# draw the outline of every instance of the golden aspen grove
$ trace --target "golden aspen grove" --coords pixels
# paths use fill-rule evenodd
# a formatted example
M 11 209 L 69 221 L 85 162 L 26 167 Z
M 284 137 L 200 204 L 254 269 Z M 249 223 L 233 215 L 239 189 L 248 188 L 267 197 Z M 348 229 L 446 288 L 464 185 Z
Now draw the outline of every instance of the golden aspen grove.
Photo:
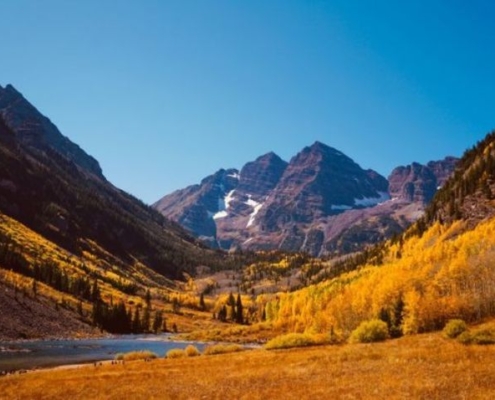
M 346 338 L 362 321 L 385 316 L 405 334 L 412 334 L 441 329 L 449 319 L 460 318 L 472 322 L 478 322 L 487 317 L 493 316 L 495 311 L 495 271 L 492 267 L 495 257 L 495 219 L 479 224 L 474 230 L 463 231 L 464 222 L 458 221 L 448 226 L 436 223 L 420 237 L 411 237 L 403 243 L 389 244 L 382 266 L 366 265 L 357 270 L 342 275 L 329 281 L 314 285 L 293 293 L 280 293 L 266 304 L 266 318 L 281 330 L 311 333 L 327 333 L 332 331 Z M 395 314 L 399 315 L 399 321 L 394 320 Z

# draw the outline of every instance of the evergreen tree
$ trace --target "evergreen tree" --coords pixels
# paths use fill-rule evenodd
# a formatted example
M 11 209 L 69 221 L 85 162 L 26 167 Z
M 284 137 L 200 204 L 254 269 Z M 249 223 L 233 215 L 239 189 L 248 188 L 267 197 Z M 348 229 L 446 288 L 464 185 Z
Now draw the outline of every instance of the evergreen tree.
M 229 316 L 231 321 L 236 321 L 237 317 L 236 310 L 236 302 L 232 292 L 229 295 L 227 302 L 227 306 L 228 304 L 230 307 L 230 314 Z
M 94 303 L 100 299 L 100 293 L 97 279 L 95 279 L 93 283 L 93 285 L 91 293 L 91 299 L 93 303 Z
M 223 322 L 225 322 L 227 318 L 227 309 L 225 305 L 224 304 L 218 313 L 218 319 Z
M 243 312 L 243 307 L 241 297 L 239 292 L 238 294 L 236 304 L 236 321 L 238 324 L 242 324 L 244 323 Z
M 149 288 L 146 292 L 145 299 L 146 305 L 149 309 L 151 306 L 151 296 Z
M 163 313 L 161 310 L 157 310 L 155 313 L 153 324 L 153 331 L 154 333 L 158 333 L 162 328 L 163 324 Z
M 199 307 L 202 311 L 206 310 L 206 306 L 204 298 L 204 295 L 205 294 L 201 293 L 199 303 Z
M 142 331 L 141 326 L 141 320 L 140 316 L 139 307 L 136 307 L 135 310 L 134 316 L 132 322 L 132 332 L 135 333 L 139 333 Z
M 141 329 L 143 332 L 147 332 L 149 331 L 151 315 L 150 317 L 150 308 L 147 306 L 146 306 L 143 313 L 143 316 L 141 324 Z

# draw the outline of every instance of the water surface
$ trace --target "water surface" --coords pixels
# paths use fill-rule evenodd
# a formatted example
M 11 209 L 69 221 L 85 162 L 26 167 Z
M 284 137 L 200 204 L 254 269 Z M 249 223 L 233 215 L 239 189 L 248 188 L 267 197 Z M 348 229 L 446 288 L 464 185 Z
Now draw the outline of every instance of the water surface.
M 123 335 L 110 338 L 74 340 L 69 339 L 59 340 L 39 340 L 16 342 L 0 342 L 0 371 L 9 371 L 23 369 L 43 368 L 63 365 L 83 363 L 114 359 L 116 354 L 142 350 L 148 350 L 156 353 L 159 357 L 163 357 L 167 351 L 173 348 L 184 348 L 191 343 L 170 341 L 168 335 Z M 193 343 L 202 352 L 205 343 Z

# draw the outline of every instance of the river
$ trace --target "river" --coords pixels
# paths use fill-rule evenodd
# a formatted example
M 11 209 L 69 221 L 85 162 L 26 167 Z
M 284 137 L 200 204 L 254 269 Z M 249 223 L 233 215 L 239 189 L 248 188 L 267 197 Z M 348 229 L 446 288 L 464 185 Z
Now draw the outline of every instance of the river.
M 41 340 L 11 342 L 0 342 L 0 371 L 9 371 L 27 369 L 44 368 L 64 365 L 84 363 L 114 359 L 116 354 L 142 350 L 148 350 L 156 353 L 159 357 L 163 357 L 167 351 L 173 348 L 184 348 L 191 343 L 185 342 L 178 342 L 170 340 L 169 335 L 124 335 L 107 338 L 87 339 Z M 201 352 L 205 346 L 205 343 L 193 343 Z

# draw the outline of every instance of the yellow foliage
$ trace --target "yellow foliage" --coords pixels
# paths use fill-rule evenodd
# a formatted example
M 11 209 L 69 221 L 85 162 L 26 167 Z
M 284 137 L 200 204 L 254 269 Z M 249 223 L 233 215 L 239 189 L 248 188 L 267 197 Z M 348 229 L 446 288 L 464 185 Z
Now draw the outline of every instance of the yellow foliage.
M 362 321 L 378 318 L 383 313 L 401 320 L 396 322 L 405 334 L 410 334 L 441 329 L 449 319 L 460 318 L 470 322 L 495 315 L 495 270 L 492 266 L 495 261 L 495 218 L 479 225 L 474 230 L 467 230 L 461 221 L 448 226 L 436 223 L 421 237 L 411 237 L 402 244 L 390 244 L 382 266 L 367 266 L 325 282 L 291 293 L 281 293 L 267 302 L 265 308 L 267 320 L 291 332 L 327 333 L 331 330 L 348 336 Z

